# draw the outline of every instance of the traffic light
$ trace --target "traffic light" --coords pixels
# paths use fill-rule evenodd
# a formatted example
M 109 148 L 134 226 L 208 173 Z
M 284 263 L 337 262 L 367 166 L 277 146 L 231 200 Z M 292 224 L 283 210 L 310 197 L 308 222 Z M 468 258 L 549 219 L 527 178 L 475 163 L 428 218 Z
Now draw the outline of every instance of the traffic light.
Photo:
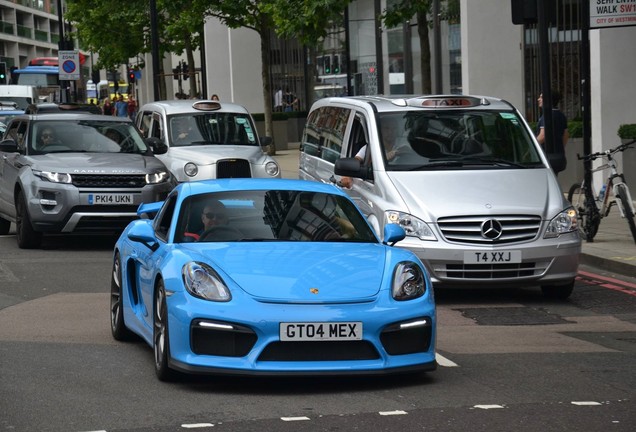
M 331 72 L 331 55 L 326 55 L 328 56 L 324 56 L 324 73 L 326 74 L 330 74 Z
M 181 72 L 181 63 L 180 61 L 174 69 L 173 67 L 173 77 L 175 80 L 179 80 L 180 76 L 179 75 Z
M 184 61 L 182 64 L 182 70 L 184 75 L 183 76 L 183 80 L 187 80 L 189 77 L 189 68 L 188 64 Z
M 334 55 L 333 68 L 333 73 L 335 74 L 339 74 L 340 72 L 340 60 L 339 62 L 340 56 L 338 55 Z
M 136 79 L 135 71 L 132 69 L 128 69 L 128 80 L 129 84 L 134 84 Z
M 7 84 L 7 70 L 6 63 L 4 62 L 0 62 L 0 84 L 5 85 L 3 84 Z

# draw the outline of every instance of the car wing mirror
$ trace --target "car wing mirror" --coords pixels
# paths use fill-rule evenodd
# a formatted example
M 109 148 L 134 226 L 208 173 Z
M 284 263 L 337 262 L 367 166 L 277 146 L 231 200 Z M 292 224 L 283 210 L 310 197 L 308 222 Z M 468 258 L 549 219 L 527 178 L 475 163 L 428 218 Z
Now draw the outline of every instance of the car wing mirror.
M 340 158 L 335 161 L 334 172 L 336 175 L 359 178 L 367 180 L 372 178 L 372 171 L 367 167 L 363 165 L 359 159 L 355 158 Z
M 402 240 L 406 237 L 406 233 L 404 229 L 398 224 L 391 223 L 384 226 L 384 239 L 383 243 L 392 246 L 396 243 Z
M 265 147 L 270 145 L 274 142 L 273 141 L 272 137 L 266 136 L 262 136 L 264 137 L 260 137 L 260 143 L 261 147 Z
M 154 252 L 158 249 L 159 245 L 153 230 L 151 224 L 146 221 L 139 221 L 131 226 L 127 233 L 127 236 L 131 241 L 141 243 L 147 247 Z
M 165 143 L 165 142 L 158 138 L 154 137 L 150 137 L 145 139 L 146 144 L 151 148 L 153 153 L 157 155 L 165 154 L 168 150 L 168 146 Z
M 10 153 L 18 152 L 18 150 L 17 143 L 12 139 L 5 139 L 0 142 L 0 151 Z

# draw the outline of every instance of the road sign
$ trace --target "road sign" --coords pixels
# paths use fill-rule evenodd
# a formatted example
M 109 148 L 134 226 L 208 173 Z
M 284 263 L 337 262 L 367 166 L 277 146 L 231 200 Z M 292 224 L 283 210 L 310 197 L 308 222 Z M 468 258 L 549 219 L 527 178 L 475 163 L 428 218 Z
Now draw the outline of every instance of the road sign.
M 636 25 L 636 4 L 633 0 L 629 1 L 621 0 L 611 0 L 595 1 L 589 0 L 590 10 L 590 29 L 612 27 L 631 26 Z
M 59 62 L 59 80 L 80 80 L 80 65 L 79 50 L 61 50 L 58 52 Z

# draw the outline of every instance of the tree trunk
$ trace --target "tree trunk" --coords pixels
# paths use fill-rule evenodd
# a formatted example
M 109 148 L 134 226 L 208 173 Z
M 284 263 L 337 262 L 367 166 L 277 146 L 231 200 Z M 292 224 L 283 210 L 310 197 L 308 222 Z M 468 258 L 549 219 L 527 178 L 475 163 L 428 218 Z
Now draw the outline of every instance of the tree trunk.
M 270 64 L 269 57 L 271 45 L 270 38 L 270 28 L 267 22 L 267 17 L 262 16 L 260 26 L 261 52 L 262 74 L 263 87 L 264 107 L 265 136 L 273 137 L 272 100 L 273 102 L 272 92 L 270 84 Z M 276 144 L 273 140 L 272 143 L 269 147 L 268 152 L 269 155 L 276 155 Z
M 189 33 L 185 35 L 185 48 L 188 67 L 188 77 L 190 81 L 190 89 L 189 94 L 190 98 L 197 96 L 197 92 L 196 71 L 194 67 L 195 63 L 191 41 L 192 35 Z
M 430 94 L 432 86 L 431 79 L 431 56 L 429 36 L 429 31 L 427 17 L 425 12 L 417 12 L 417 24 L 420 46 L 421 58 L 420 69 L 421 67 L 422 87 L 422 94 Z

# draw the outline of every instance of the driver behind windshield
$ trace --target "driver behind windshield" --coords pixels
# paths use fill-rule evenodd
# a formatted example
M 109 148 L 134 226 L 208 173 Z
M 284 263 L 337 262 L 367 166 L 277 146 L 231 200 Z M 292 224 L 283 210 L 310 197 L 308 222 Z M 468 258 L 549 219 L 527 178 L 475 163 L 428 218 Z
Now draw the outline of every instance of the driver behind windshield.
M 195 233 L 186 232 L 184 235 L 198 240 L 202 233 L 214 227 L 228 224 L 228 216 L 224 204 L 217 200 L 211 200 L 206 203 L 201 214 L 201 219 L 203 226 L 199 232 Z

